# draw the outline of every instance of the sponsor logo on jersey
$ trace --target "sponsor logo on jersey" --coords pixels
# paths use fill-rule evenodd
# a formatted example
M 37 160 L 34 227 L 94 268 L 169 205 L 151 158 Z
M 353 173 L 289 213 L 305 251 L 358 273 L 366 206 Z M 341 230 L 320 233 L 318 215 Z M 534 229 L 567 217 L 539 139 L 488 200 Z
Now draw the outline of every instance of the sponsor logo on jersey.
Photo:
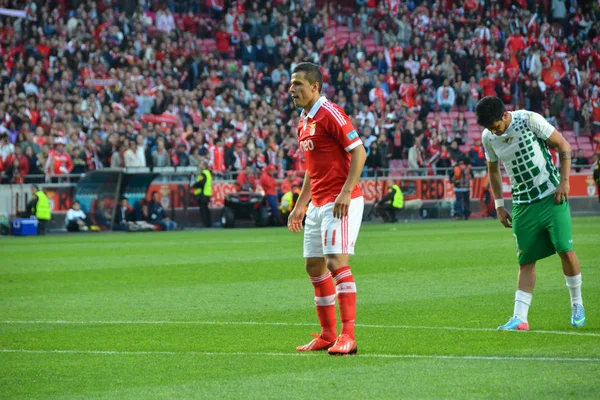
M 515 137 L 513 136 L 509 136 L 504 139 L 503 138 L 503 143 L 510 145 L 514 140 Z
M 351 132 L 347 133 L 346 137 L 347 135 L 348 140 L 353 140 L 357 138 L 358 136 L 356 130 L 352 130 Z

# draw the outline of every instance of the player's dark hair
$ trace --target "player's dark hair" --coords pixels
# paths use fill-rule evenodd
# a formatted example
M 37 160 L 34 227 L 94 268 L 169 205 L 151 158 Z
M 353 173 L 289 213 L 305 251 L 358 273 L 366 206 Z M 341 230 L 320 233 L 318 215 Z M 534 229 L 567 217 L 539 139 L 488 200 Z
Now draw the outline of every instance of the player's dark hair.
M 496 122 L 501 120 L 503 115 L 506 111 L 503 101 L 499 97 L 493 96 L 487 96 L 479 101 L 476 107 L 476 114 L 477 124 L 484 127 L 488 127 Z
M 316 64 L 308 62 L 302 62 L 294 68 L 292 73 L 304 72 L 306 80 L 311 84 L 318 82 L 318 86 L 319 92 L 322 90 L 323 80 L 322 74 L 319 66 Z

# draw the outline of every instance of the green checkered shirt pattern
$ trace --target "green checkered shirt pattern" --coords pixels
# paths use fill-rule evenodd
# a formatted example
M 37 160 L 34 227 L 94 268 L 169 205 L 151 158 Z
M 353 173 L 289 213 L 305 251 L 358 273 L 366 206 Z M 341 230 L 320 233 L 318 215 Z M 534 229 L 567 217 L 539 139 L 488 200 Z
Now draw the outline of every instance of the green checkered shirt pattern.
M 482 141 L 488 161 L 502 161 L 510 180 L 513 202 L 517 204 L 528 204 L 552 194 L 556 189 L 560 180 L 559 173 L 552 161 L 552 157 L 546 141 L 555 130 L 541 115 L 523 110 L 511 112 L 512 120 L 506 132 L 500 136 L 494 135 L 486 129 L 482 135 Z

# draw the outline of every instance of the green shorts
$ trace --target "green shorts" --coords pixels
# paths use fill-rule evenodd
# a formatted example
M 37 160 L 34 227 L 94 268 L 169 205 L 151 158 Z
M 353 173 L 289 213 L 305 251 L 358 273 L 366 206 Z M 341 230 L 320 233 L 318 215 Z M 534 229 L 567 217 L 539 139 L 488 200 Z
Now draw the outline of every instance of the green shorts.
M 556 252 L 562 253 L 573 250 L 572 224 L 568 200 L 560 204 L 555 204 L 554 196 L 552 195 L 531 204 L 513 205 L 513 234 L 517 250 L 518 264 L 528 264 L 552 255 Z

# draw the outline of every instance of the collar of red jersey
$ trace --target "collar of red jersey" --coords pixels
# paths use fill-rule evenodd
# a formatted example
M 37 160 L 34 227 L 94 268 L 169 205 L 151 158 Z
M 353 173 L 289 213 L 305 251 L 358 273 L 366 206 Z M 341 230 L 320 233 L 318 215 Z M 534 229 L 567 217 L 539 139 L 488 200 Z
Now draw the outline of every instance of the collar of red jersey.
M 302 117 L 314 118 L 314 117 L 320 108 L 327 100 L 325 96 L 321 96 L 315 103 L 307 114 L 305 110 L 302 111 Z

